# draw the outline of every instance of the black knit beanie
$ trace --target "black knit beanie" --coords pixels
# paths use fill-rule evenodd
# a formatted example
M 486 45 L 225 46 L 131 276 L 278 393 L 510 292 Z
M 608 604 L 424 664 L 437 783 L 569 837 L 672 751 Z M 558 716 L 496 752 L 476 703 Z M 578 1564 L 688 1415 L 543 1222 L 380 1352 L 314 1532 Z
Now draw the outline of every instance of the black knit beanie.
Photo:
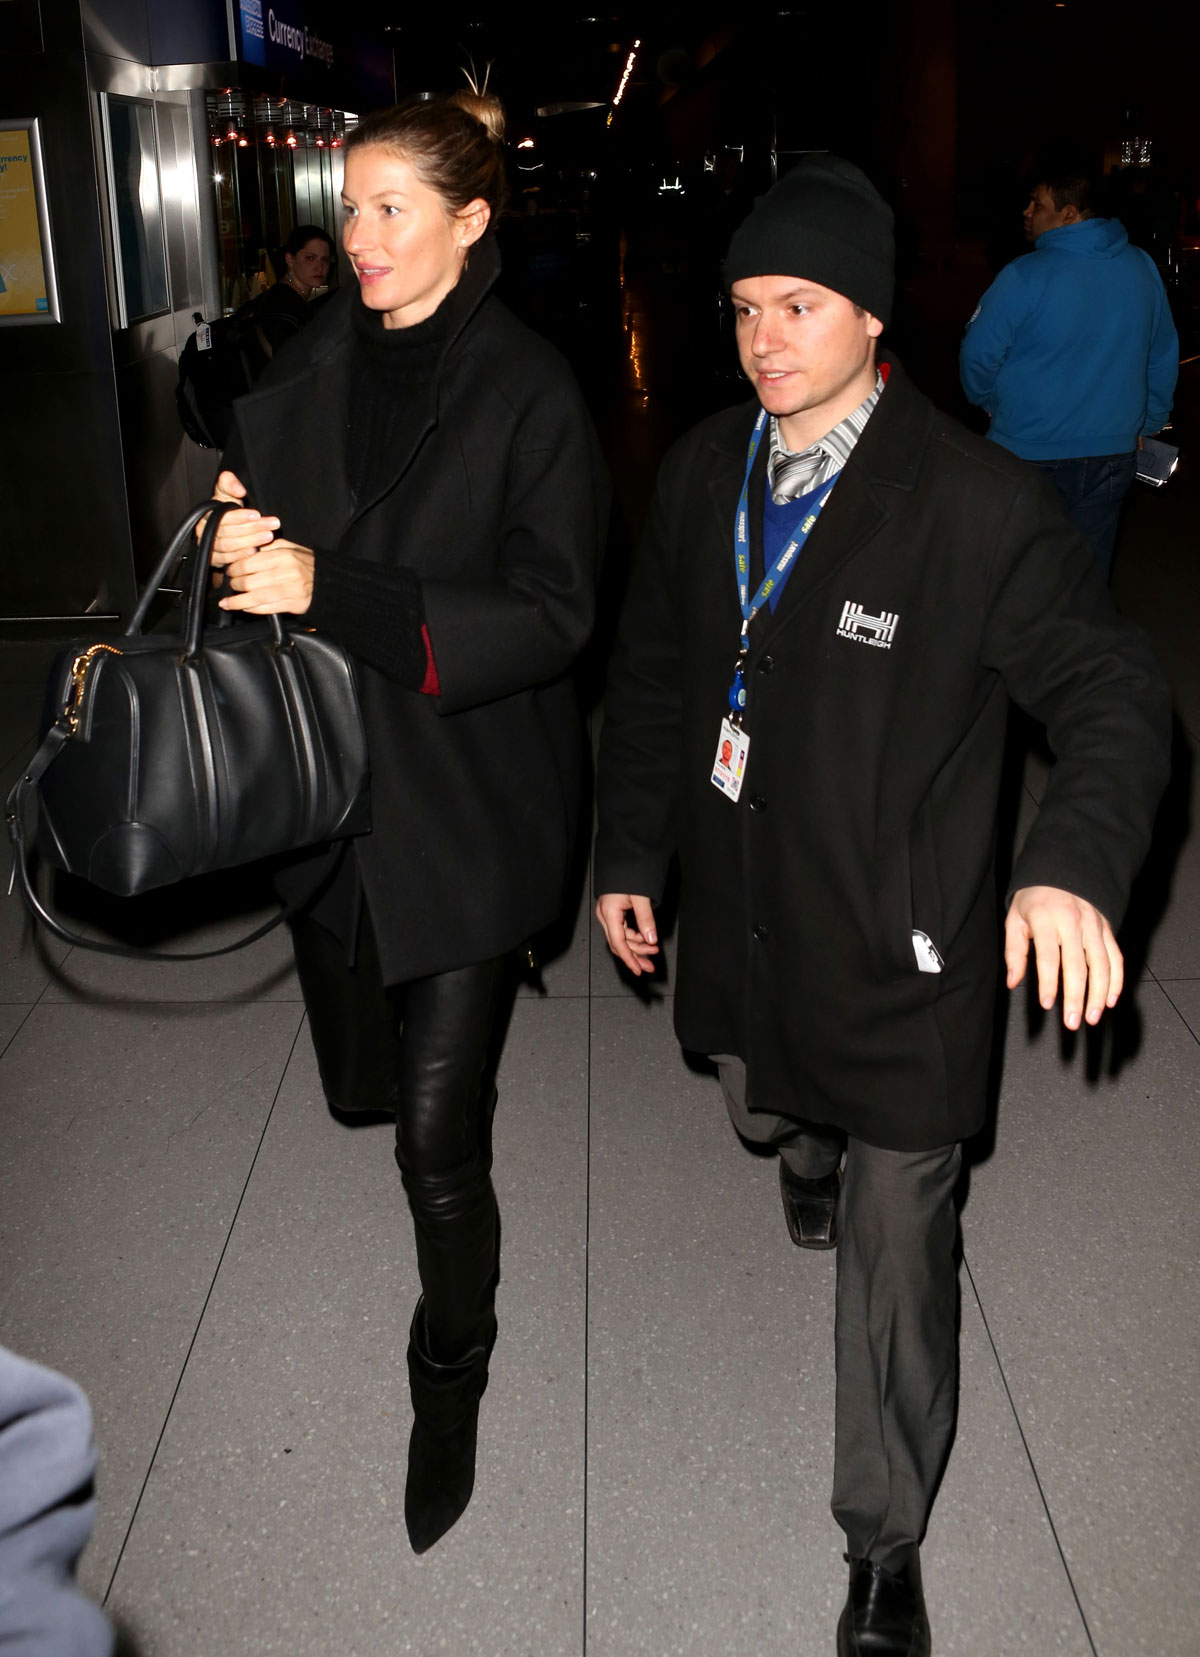
M 885 323 L 890 322 L 894 284 L 893 212 L 861 170 L 842 158 L 824 153 L 805 157 L 756 202 L 750 214 L 734 234 L 725 263 L 726 285 L 744 278 L 771 275 L 795 276 L 835 290 Z

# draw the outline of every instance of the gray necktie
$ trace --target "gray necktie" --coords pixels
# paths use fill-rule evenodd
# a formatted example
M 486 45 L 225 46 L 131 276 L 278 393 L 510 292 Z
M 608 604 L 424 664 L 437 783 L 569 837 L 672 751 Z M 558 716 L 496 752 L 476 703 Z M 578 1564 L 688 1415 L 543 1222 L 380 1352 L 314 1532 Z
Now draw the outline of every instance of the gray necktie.
M 826 456 L 818 443 L 800 453 L 779 452 L 778 456 L 771 457 L 776 463 L 769 478 L 773 498 L 777 504 L 796 499 L 809 492 L 814 486 L 817 473 Z

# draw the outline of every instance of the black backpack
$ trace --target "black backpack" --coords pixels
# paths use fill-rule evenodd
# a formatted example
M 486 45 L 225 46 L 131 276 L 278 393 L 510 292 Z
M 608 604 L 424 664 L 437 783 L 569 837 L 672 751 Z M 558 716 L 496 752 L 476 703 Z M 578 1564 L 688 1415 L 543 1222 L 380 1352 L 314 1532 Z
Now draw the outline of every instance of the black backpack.
M 249 391 L 274 353 L 260 322 L 265 295 L 257 295 L 227 317 L 206 323 L 199 313 L 194 313 L 196 328 L 180 353 L 176 401 L 184 432 L 203 448 L 223 449 L 230 433 L 233 401 Z

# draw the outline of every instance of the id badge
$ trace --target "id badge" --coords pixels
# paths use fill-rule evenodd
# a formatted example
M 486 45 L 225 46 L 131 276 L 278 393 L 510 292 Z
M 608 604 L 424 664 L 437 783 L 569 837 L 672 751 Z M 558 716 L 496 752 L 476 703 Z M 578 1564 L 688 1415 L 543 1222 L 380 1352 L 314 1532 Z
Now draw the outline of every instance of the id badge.
M 730 800 L 736 802 L 740 794 L 746 768 L 750 739 L 746 731 L 734 726 L 727 717 L 722 720 L 719 739 L 711 779 L 712 784 Z

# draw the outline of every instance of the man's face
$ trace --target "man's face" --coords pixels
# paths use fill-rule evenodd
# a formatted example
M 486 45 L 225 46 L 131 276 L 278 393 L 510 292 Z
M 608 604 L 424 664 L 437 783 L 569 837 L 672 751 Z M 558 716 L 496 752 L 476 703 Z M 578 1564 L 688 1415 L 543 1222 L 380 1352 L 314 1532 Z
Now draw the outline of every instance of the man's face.
M 1071 205 L 1060 210 L 1056 208 L 1050 188 L 1045 184 L 1039 183 L 1034 188 L 1030 200 L 1023 213 L 1026 239 L 1031 242 L 1048 230 L 1058 228 L 1067 223 L 1075 222 L 1079 217 L 1077 209 Z
M 874 385 L 874 343 L 883 330 L 882 322 L 829 288 L 790 276 L 763 276 L 738 280 L 731 289 L 741 367 L 767 411 L 780 418 L 785 442 L 792 448 L 815 442 L 857 406 Z

